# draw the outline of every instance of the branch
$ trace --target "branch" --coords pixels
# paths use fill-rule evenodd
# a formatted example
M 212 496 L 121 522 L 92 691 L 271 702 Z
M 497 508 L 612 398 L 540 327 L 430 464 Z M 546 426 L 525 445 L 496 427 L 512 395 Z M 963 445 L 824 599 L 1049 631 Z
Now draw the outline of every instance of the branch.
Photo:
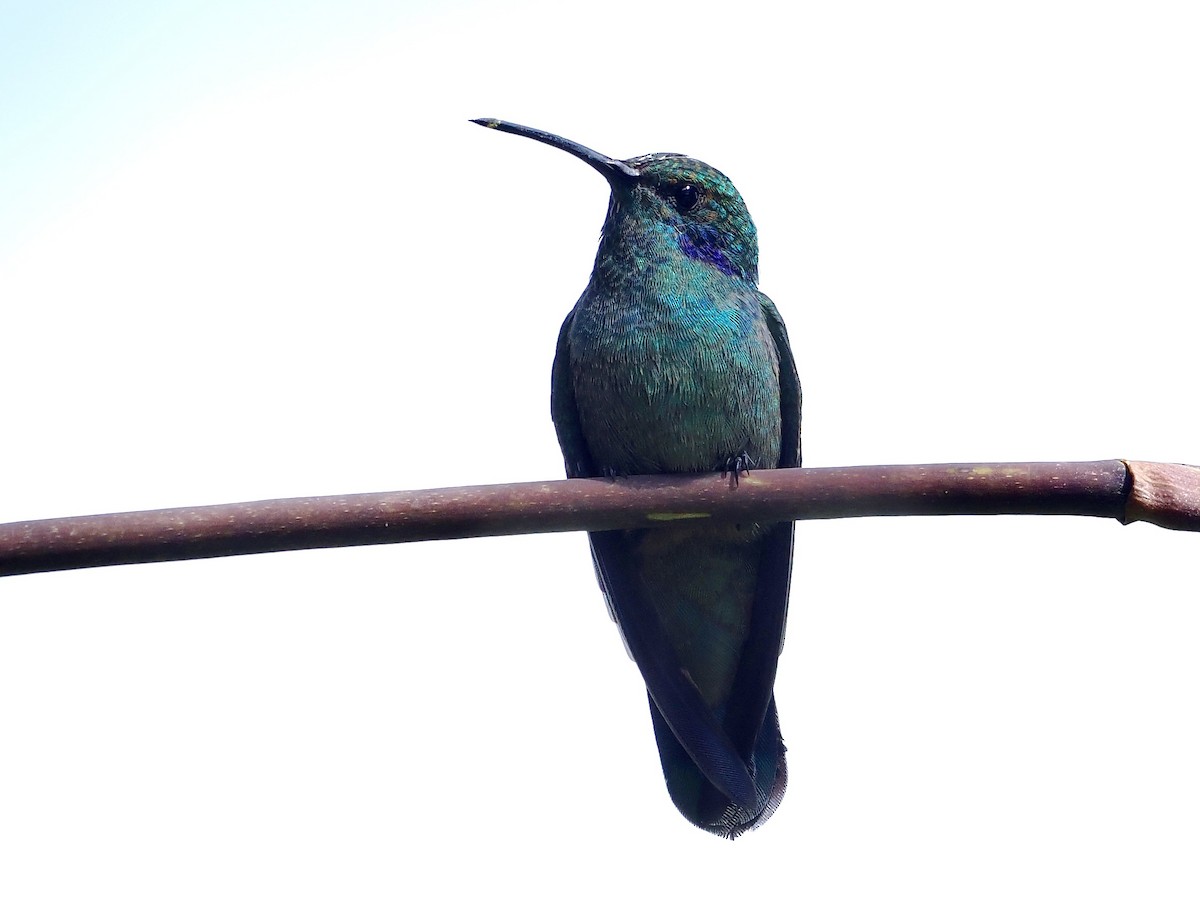
M 533 533 L 663 526 L 678 520 L 755 521 L 913 515 L 1071 515 L 1115 518 L 1124 524 L 1141 520 L 1172 529 L 1200 531 L 1200 467 L 1109 460 L 1096 462 L 957 464 L 763 470 L 744 475 L 736 482 L 717 474 L 587 479 L 274 500 L 0 524 L 0 575 L 317 548 Z

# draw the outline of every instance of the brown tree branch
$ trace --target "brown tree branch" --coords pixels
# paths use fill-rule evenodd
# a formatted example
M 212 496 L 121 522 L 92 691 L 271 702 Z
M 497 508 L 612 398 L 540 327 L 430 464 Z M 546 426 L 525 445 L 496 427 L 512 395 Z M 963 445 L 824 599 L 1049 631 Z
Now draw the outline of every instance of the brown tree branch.
M 274 500 L 0 524 L 0 575 L 316 548 L 532 533 L 662 526 L 683 519 L 750 521 L 908 515 L 1070 515 L 1114 518 L 1123 523 L 1144 521 L 1172 529 L 1200 531 L 1200 467 L 1109 460 L 1091 462 L 958 464 L 764 470 L 743 475 L 737 483 L 718 474 L 587 479 Z

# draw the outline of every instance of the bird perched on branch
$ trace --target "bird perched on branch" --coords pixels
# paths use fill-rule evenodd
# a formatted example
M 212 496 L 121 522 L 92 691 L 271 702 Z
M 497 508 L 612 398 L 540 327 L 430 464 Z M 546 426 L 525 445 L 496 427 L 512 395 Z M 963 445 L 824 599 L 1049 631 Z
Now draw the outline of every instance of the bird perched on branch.
M 608 180 L 611 197 L 590 282 L 561 327 L 552 374 L 552 415 L 569 477 L 722 471 L 732 483 L 752 468 L 799 467 L 801 390 L 784 323 L 770 299 L 756 289 L 758 252 L 755 226 L 738 191 L 723 174 L 700 160 L 661 152 L 619 161 L 551 133 L 494 119 L 475 119 L 479 125 L 547 143 L 588 163 Z M 786 620 L 794 524 L 717 524 L 694 519 L 665 528 L 590 533 L 589 537 L 600 587 L 648 690 L 652 720 L 669 794 L 682 814 L 699 827 L 731 839 L 762 824 L 779 806 L 788 774 L 772 688 Z

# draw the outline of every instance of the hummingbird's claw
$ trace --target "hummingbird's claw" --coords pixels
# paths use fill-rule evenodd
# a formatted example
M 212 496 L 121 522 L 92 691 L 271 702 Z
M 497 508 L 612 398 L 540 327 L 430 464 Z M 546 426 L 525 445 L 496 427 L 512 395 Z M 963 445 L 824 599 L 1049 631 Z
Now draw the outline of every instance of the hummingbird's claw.
M 741 474 L 750 472 L 756 464 L 755 460 L 744 450 L 741 453 L 726 460 L 722 469 L 723 475 L 730 475 L 732 480 L 731 486 L 736 486 Z

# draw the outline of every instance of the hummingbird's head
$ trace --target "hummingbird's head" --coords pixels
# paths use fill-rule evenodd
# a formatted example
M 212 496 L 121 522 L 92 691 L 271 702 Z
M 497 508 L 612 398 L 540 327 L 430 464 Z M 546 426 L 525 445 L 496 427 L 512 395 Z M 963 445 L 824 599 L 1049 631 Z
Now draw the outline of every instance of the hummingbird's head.
M 688 257 L 706 262 L 729 274 L 756 281 L 758 256 L 756 229 L 741 195 L 724 174 L 704 162 L 678 154 L 658 153 L 626 160 L 625 165 L 638 173 L 636 178 L 610 178 L 614 197 L 608 214 L 633 216 L 645 225 L 672 229 L 676 235 L 680 250 Z
M 588 163 L 607 179 L 613 192 L 605 225 L 605 235 L 626 234 L 632 239 L 654 235 L 673 238 L 684 256 L 712 265 L 723 273 L 756 282 L 758 255 L 756 229 L 740 194 L 726 176 L 706 163 L 679 154 L 657 153 L 620 161 L 552 133 L 495 119 L 473 119 L 476 124 L 540 141 L 565 151 Z

